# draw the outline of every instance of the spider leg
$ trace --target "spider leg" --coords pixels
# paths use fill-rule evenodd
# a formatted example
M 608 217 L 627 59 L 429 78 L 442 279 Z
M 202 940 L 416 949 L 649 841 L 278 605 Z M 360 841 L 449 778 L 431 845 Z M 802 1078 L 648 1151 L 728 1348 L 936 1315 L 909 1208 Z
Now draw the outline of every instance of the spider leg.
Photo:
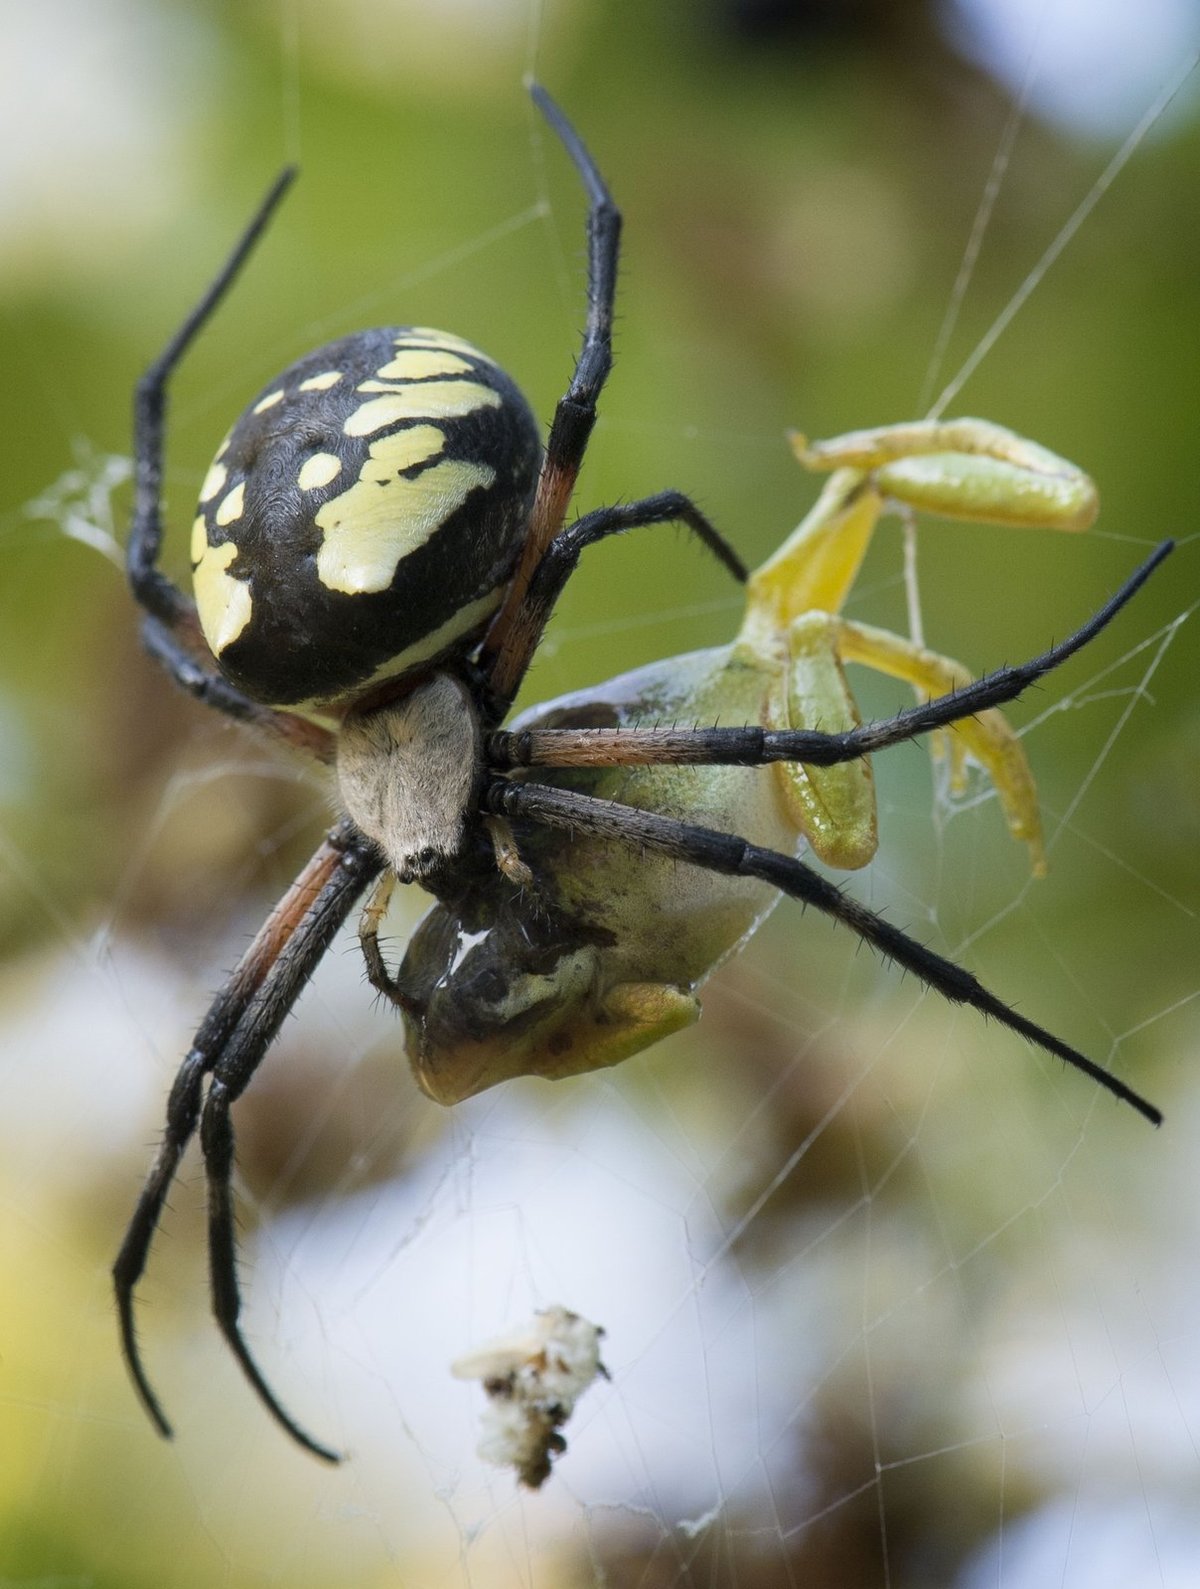
M 250 1352 L 239 1325 L 241 1299 L 236 1270 L 237 1256 L 232 1184 L 235 1141 L 229 1110 L 235 1096 L 224 1083 L 214 1078 L 205 1103 L 201 1128 L 201 1141 L 204 1154 L 208 1192 L 209 1269 L 213 1311 L 224 1338 L 262 1404 L 281 1427 L 298 1444 L 323 1461 L 340 1463 L 340 1453 L 314 1439 L 291 1417 L 271 1389 Z M 263 1056 L 261 1050 L 254 1056 L 254 1064 Z
M 1121 1080 L 1007 1005 L 980 984 L 974 975 L 900 931 L 797 859 L 751 844 L 739 837 L 679 821 L 639 809 L 548 786 L 495 780 L 484 791 L 484 809 L 653 850 L 725 875 L 757 878 L 844 923 L 881 953 L 915 975 L 950 1002 L 970 1005 L 1086 1074 L 1155 1125 L 1161 1124 L 1161 1112 Z
M 832 735 L 813 730 L 769 730 L 752 726 L 736 728 L 543 729 L 492 732 L 487 738 L 486 755 L 492 767 L 640 765 L 657 764 L 762 765 L 787 759 L 818 767 L 857 759 L 1012 700 L 1091 641 L 1122 609 L 1172 550 L 1174 542 L 1166 541 L 1139 567 L 1102 608 L 1069 637 L 1027 663 L 998 669 L 957 690 L 903 710 L 893 717 Z
M 360 943 L 370 984 L 400 1010 L 412 1014 L 419 1013 L 418 1003 L 403 991 L 397 979 L 388 969 L 379 940 L 380 927 L 389 907 L 398 879 L 396 873 L 389 868 L 383 872 L 362 911 L 359 926 Z
M 178 1072 L 169 1096 L 165 1132 L 112 1269 L 124 1355 L 140 1397 L 161 1434 L 169 1438 L 172 1432 L 146 1374 L 137 1344 L 134 1313 L 134 1292 L 143 1272 L 170 1186 L 199 1119 L 204 1078 L 213 1069 L 255 993 L 271 971 L 283 943 L 300 922 L 328 870 L 340 855 L 328 839 L 269 917 L 210 1008 Z
M 589 197 L 587 317 L 582 346 L 571 382 L 556 407 L 521 556 L 503 602 L 482 644 L 479 661 L 499 721 L 507 710 L 523 678 L 557 596 L 576 565 L 580 551 L 592 541 L 637 525 L 679 520 L 688 524 L 739 580 L 747 579 L 746 566 L 701 512 L 682 494 L 670 492 L 625 507 L 597 511 L 564 532 L 563 522 L 596 417 L 597 402 L 612 365 L 612 325 L 622 218 L 599 172 L 578 134 L 545 90 L 535 83 L 530 89 L 534 101 L 563 144 L 582 179 Z M 562 540 L 570 546 L 544 570 L 547 559 Z
M 489 679 L 495 721 L 503 718 L 534 654 L 557 601 L 585 549 L 603 539 L 635 528 L 674 523 L 684 523 L 740 583 L 748 578 L 748 570 L 735 550 L 690 498 L 677 491 L 665 491 L 629 504 L 602 507 L 585 515 L 560 532 L 548 547 L 511 619 L 505 665 Z
M 138 1394 L 160 1433 L 169 1438 L 172 1431 L 142 1364 L 135 1328 L 134 1297 L 171 1183 L 199 1119 L 204 1076 L 217 1071 L 226 1079 L 233 1058 L 246 1070 L 243 1087 L 362 889 L 383 864 L 348 821 L 342 821 L 332 831 L 271 914 L 209 1010 L 171 1089 L 165 1134 L 112 1269 L 123 1352 Z M 246 1060 L 247 1049 L 258 1044 L 252 1064 Z
M 169 380 L 196 335 L 213 315 L 271 218 L 297 172 L 290 166 L 279 175 L 214 280 L 137 385 L 134 406 L 134 506 L 126 557 L 128 578 L 135 598 L 150 616 L 142 631 L 147 647 L 185 690 L 239 720 L 271 731 L 325 758 L 319 731 L 292 714 L 277 713 L 252 701 L 199 665 L 193 657 L 208 655 L 194 604 L 158 566 L 162 540 L 162 482 Z
M 528 579 L 561 524 L 595 420 L 597 402 L 612 365 L 612 327 L 622 219 L 603 178 L 575 129 L 545 90 L 535 83 L 530 91 L 536 105 L 559 138 L 583 181 L 590 202 L 587 226 L 588 260 L 587 312 L 582 345 L 568 389 L 556 406 L 534 507 L 530 539 L 523 553 L 515 584 Z
M 165 1133 L 129 1224 L 112 1271 L 123 1354 L 140 1401 L 162 1436 L 171 1439 L 173 1432 L 145 1370 L 137 1340 L 134 1312 L 134 1290 L 144 1270 L 153 1235 L 159 1223 L 166 1198 L 198 1119 L 203 1078 L 212 1064 L 202 1030 L 179 1070 L 169 1096 Z M 228 1009 L 238 1001 L 232 980 L 218 999 L 205 1023 L 206 1028 L 221 1008 Z
M 194 338 L 212 315 L 269 222 L 296 173 L 290 166 L 280 174 L 219 272 L 163 350 L 138 383 L 134 407 L 135 492 L 132 524 L 127 552 L 127 572 L 135 599 L 166 626 L 198 633 L 193 604 L 157 566 L 162 537 L 162 479 L 168 380 Z
M 143 622 L 141 631 L 143 643 L 148 653 L 161 663 L 180 687 L 194 698 L 248 726 L 281 739 L 293 747 L 307 752 L 324 762 L 332 762 L 335 755 L 335 735 L 301 716 L 254 702 L 220 676 L 199 664 L 188 649 L 160 619 L 148 616 Z
M 232 1189 L 235 1139 L 229 1110 L 247 1086 L 296 1001 L 362 891 L 383 866 L 382 857 L 347 823 L 343 823 L 344 843 L 337 867 L 328 874 L 304 915 L 274 961 L 269 975 L 256 989 L 212 1071 L 212 1078 L 201 1118 L 200 1134 L 208 1187 L 210 1280 L 214 1315 L 229 1346 L 257 1395 L 282 1428 L 299 1444 L 324 1461 L 338 1462 L 339 1454 L 313 1439 L 290 1417 L 270 1389 L 249 1350 L 238 1324 L 241 1300 L 236 1271 L 236 1237 Z
M 532 509 L 529 530 L 513 580 L 483 645 L 484 667 L 498 696 L 511 698 L 528 662 L 521 636 L 511 629 L 534 571 L 561 527 L 595 420 L 597 403 L 612 363 L 612 326 L 622 217 L 589 152 L 561 110 L 539 84 L 533 84 L 530 91 L 535 103 L 562 143 L 582 179 L 589 198 L 587 314 L 581 349 L 570 384 L 556 407 Z

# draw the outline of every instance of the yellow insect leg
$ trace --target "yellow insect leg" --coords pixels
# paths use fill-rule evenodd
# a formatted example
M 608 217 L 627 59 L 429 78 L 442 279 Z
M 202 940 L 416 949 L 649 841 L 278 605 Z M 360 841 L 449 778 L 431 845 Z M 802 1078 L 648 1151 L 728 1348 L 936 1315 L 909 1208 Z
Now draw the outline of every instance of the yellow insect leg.
M 1098 493 L 1089 477 L 1066 459 L 1004 427 L 983 420 L 967 418 L 949 421 L 920 421 L 859 431 L 811 444 L 799 433 L 790 438 L 799 461 L 812 471 L 851 470 L 870 472 L 873 485 L 883 496 L 934 514 L 1007 526 L 1080 531 L 1089 527 L 1098 513 Z
M 964 759 L 967 754 L 983 766 L 995 787 L 1011 834 L 1029 847 L 1033 875 L 1044 876 L 1046 864 L 1035 782 L 1019 738 L 1000 710 L 990 709 L 963 720 L 947 731 L 952 761 L 952 788 L 961 789 L 965 780 Z M 923 699 L 940 696 L 971 682 L 972 675 L 961 663 L 925 649 L 892 632 L 838 618 L 836 644 L 843 661 L 856 662 L 911 684 Z
M 772 556 L 751 575 L 747 590 L 747 613 L 740 640 L 755 645 L 785 634 L 793 620 L 810 611 L 838 612 L 853 585 L 884 504 L 863 472 L 846 468 L 835 473 L 804 520 Z
M 806 839 L 814 854 L 827 865 L 854 870 L 868 863 L 876 851 L 878 839 L 874 786 L 869 760 L 861 759 L 826 768 L 807 767 L 797 763 L 777 763 L 774 771 L 789 821 Z M 767 728 L 807 728 L 829 733 L 847 731 L 860 721 L 837 651 L 840 620 L 825 611 L 812 611 L 795 620 L 787 631 L 791 665 L 780 680 L 786 690 L 767 704 Z

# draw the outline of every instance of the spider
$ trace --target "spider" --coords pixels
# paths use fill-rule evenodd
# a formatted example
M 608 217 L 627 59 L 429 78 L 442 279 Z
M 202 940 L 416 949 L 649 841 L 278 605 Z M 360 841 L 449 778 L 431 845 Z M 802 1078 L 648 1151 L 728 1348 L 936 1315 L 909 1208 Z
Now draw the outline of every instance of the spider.
M 646 935 L 675 888 L 705 924 L 675 979 L 696 982 L 743 939 L 779 893 L 816 905 L 950 1000 L 971 1005 L 1088 1074 L 1157 1124 L 1160 1113 L 1121 1081 L 1005 1005 L 967 972 L 898 931 L 790 854 L 724 830 L 741 816 L 762 835 L 752 769 L 774 764 L 790 816 L 767 823 L 768 839 L 843 865 L 861 865 L 875 846 L 867 753 L 956 724 L 1008 794 L 1014 828 L 1028 821 L 1032 797 L 993 710 L 1074 652 L 1106 624 L 1171 548 L 1167 542 L 1078 633 L 1031 662 L 968 683 L 956 664 L 871 636 L 836 617 L 885 493 L 919 499 L 922 458 L 937 476 L 947 444 L 988 471 L 1024 467 L 1040 449 L 975 421 L 876 432 L 865 453 L 844 442 L 816 518 L 750 580 L 747 626 L 714 667 L 688 657 L 594 691 L 592 699 L 501 728 L 559 595 L 587 546 L 634 528 L 683 522 L 738 581 L 748 579 L 742 560 L 691 500 L 675 490 L 565 520 L 608 370 L 621 216 L 578 134 L 541 87 L 530 92 L 578 172 L 589 199 L 587 317 L 577 364 L 542 449 L 537 424 L 513 382 L 488 358 L 462 339 L 416 326 L 349 335 L 299 360 L 254 400 L 222 444 L 203 484 L 192 534 L 193 602 L 159 568 L 167 388 L 173 370 L 223 298 L 295 174 L 280 175 L 222 269 L 136 388 L 134 429 L 135 493 L 127 566 L 147 648 L 193 697 L 332 766 L 341 813 L 216 996 L 171 1086 L 164 1133 L 113 1268 L 121 1342 L 137 1394 L 162 1435 L 172 1432 L 138 1351 L 133 1300 L 175 1171 L 197 1128 L 206 1172 L 212 1309 L 223 1336 L 265 1408 L 299 1445 L 327 1462 L 341 1459 L 296 1423 L 267 1384 L 240 1330 L 232 1175 L 235 1150 L 231 1111 L 335 935 L 371 884 L 360 928 L 369 981 L 401 1010 L 419 1081 L 446 1102 L 516 1073 L 562 1075 L 612 1063 L 693 1018 L 699 1007 L 661 964 L 664 930 Z M 860 725 L 840 669 L 855 645 L 930 696 L 885 722 Z M 397 975 L 385 966 L 378 931 L 394 882 L 418 882 L 438 900 Z M 694 719 L 726 710 L 766 726 L 695 728 L 630 726 L 633 718 L 675 713 Z M 615 799 L 604 778 L 629 768 L 663 810 Z M 941 484 L 933 502 L 969 510 L 972 489 Z M 1057 478 L 1012 491 L 1056 496 Z M 625 933 L 633 946 L 613 978 Z

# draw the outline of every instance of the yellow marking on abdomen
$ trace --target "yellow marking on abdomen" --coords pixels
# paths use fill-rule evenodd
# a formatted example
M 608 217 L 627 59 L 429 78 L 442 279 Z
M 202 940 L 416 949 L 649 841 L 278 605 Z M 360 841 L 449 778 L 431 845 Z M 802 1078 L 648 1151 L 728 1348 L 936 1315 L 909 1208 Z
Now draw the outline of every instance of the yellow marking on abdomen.
M 496 474 L 490 466 L 459 460 L 442 460 L 410 480 L 400 472 L 436 455 L 444 444 L 444 434 L 434 426 L 419 426 L 373 442 L 367 462 L 352 486 L 322 506 L 314 518 L 325 539 L 317 558 L 318 578 L 330 589 L 352 594 L 383 591 L 390 586 L 402 558 L 429 539 L 461 505 L 474 488 L 491 486 Z
M 401 388 L 362 403 L 344 422 L 343 429 L 348 436 L 366 436 L 403 419 L 437 419 L 461 416 L 486 407 L 499 407 L 502 401 L 500 394 L 491 388 L 468 381 L 434 381 Z M 362 385 L 370 390 L 370 382 Z
M 206 522 L 203 516 L 198 516 L 194 519 L 191 533 L 190 548 L 191 562 L 194 567 L 200 563 L 207 548 L 207 531 Z
M 217 524 L 224 527 L 240 518 L 244 510 L 244 500 L 245 482 L 241 481 L 223 499 L 216 510 L 215 519 Z
M 304 491 L 317 489 L 331 482 L 341 471 L 343 466 L 342 461 L 337 455 L 322 451 L 309 457 L 302 466 L 298 475 L 298 485 Z
M 218 462 L 214 462 L 209 469 L 201 487 L 198 499 L 200 503 L 206 503 L 216 496 L 223 488 L 227 478 L 227 468 Z
M 193 573 L 193 584 L 202 630 L 213 654 L 217 656 L 238 638 L 251 619 L 252 601 L 249 587 L 225 572 L 238 556 L 237 546 L 230 542 L 214 547 L 205 547 Z
M 400 382 L 440 375 L 453 375 L 471 373 L 473 366 L 458 354 L 445 349 L 413 348 L 399 351 L 393 359 L 379 368 L 376 373 L 380 379 Z
M 398 348 L 418 345 L 463 352 L 490 363 L 494 362 L 468 341 L 451 334 L 427 327 L 408 327 L 393 339 Z
M 281 388 L 268 393 L 254 405 L 252 412 L 258 414 L 266 411 L 275 406 L 284 399 L 285 391 Z
M 301 382 L 298 389 L 302 391 L 322 391 L 327 390 L 337 384 L 343 377 L 343 372 L 338 370 L 330 370 L 308 378 Z

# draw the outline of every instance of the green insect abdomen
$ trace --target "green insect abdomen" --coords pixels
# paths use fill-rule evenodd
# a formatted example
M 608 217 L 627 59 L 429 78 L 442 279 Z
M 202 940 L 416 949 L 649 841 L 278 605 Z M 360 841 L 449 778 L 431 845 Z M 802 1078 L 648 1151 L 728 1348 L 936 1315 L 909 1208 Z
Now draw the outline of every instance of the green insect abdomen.
M 540 461 L 538 426 L 515 384 L 484 355 L 455 337 L 422 328 L 382 328 L 345 338 L 308 355 L 271 384 L 239 420 L 206 477 L 192 534 L 193 579 L 202 628 L 223 675 L 252 698 L 280 706 L 319 706 L 349 699 L 375 684 L 470 643 L 498 604 L 522 541 Z

